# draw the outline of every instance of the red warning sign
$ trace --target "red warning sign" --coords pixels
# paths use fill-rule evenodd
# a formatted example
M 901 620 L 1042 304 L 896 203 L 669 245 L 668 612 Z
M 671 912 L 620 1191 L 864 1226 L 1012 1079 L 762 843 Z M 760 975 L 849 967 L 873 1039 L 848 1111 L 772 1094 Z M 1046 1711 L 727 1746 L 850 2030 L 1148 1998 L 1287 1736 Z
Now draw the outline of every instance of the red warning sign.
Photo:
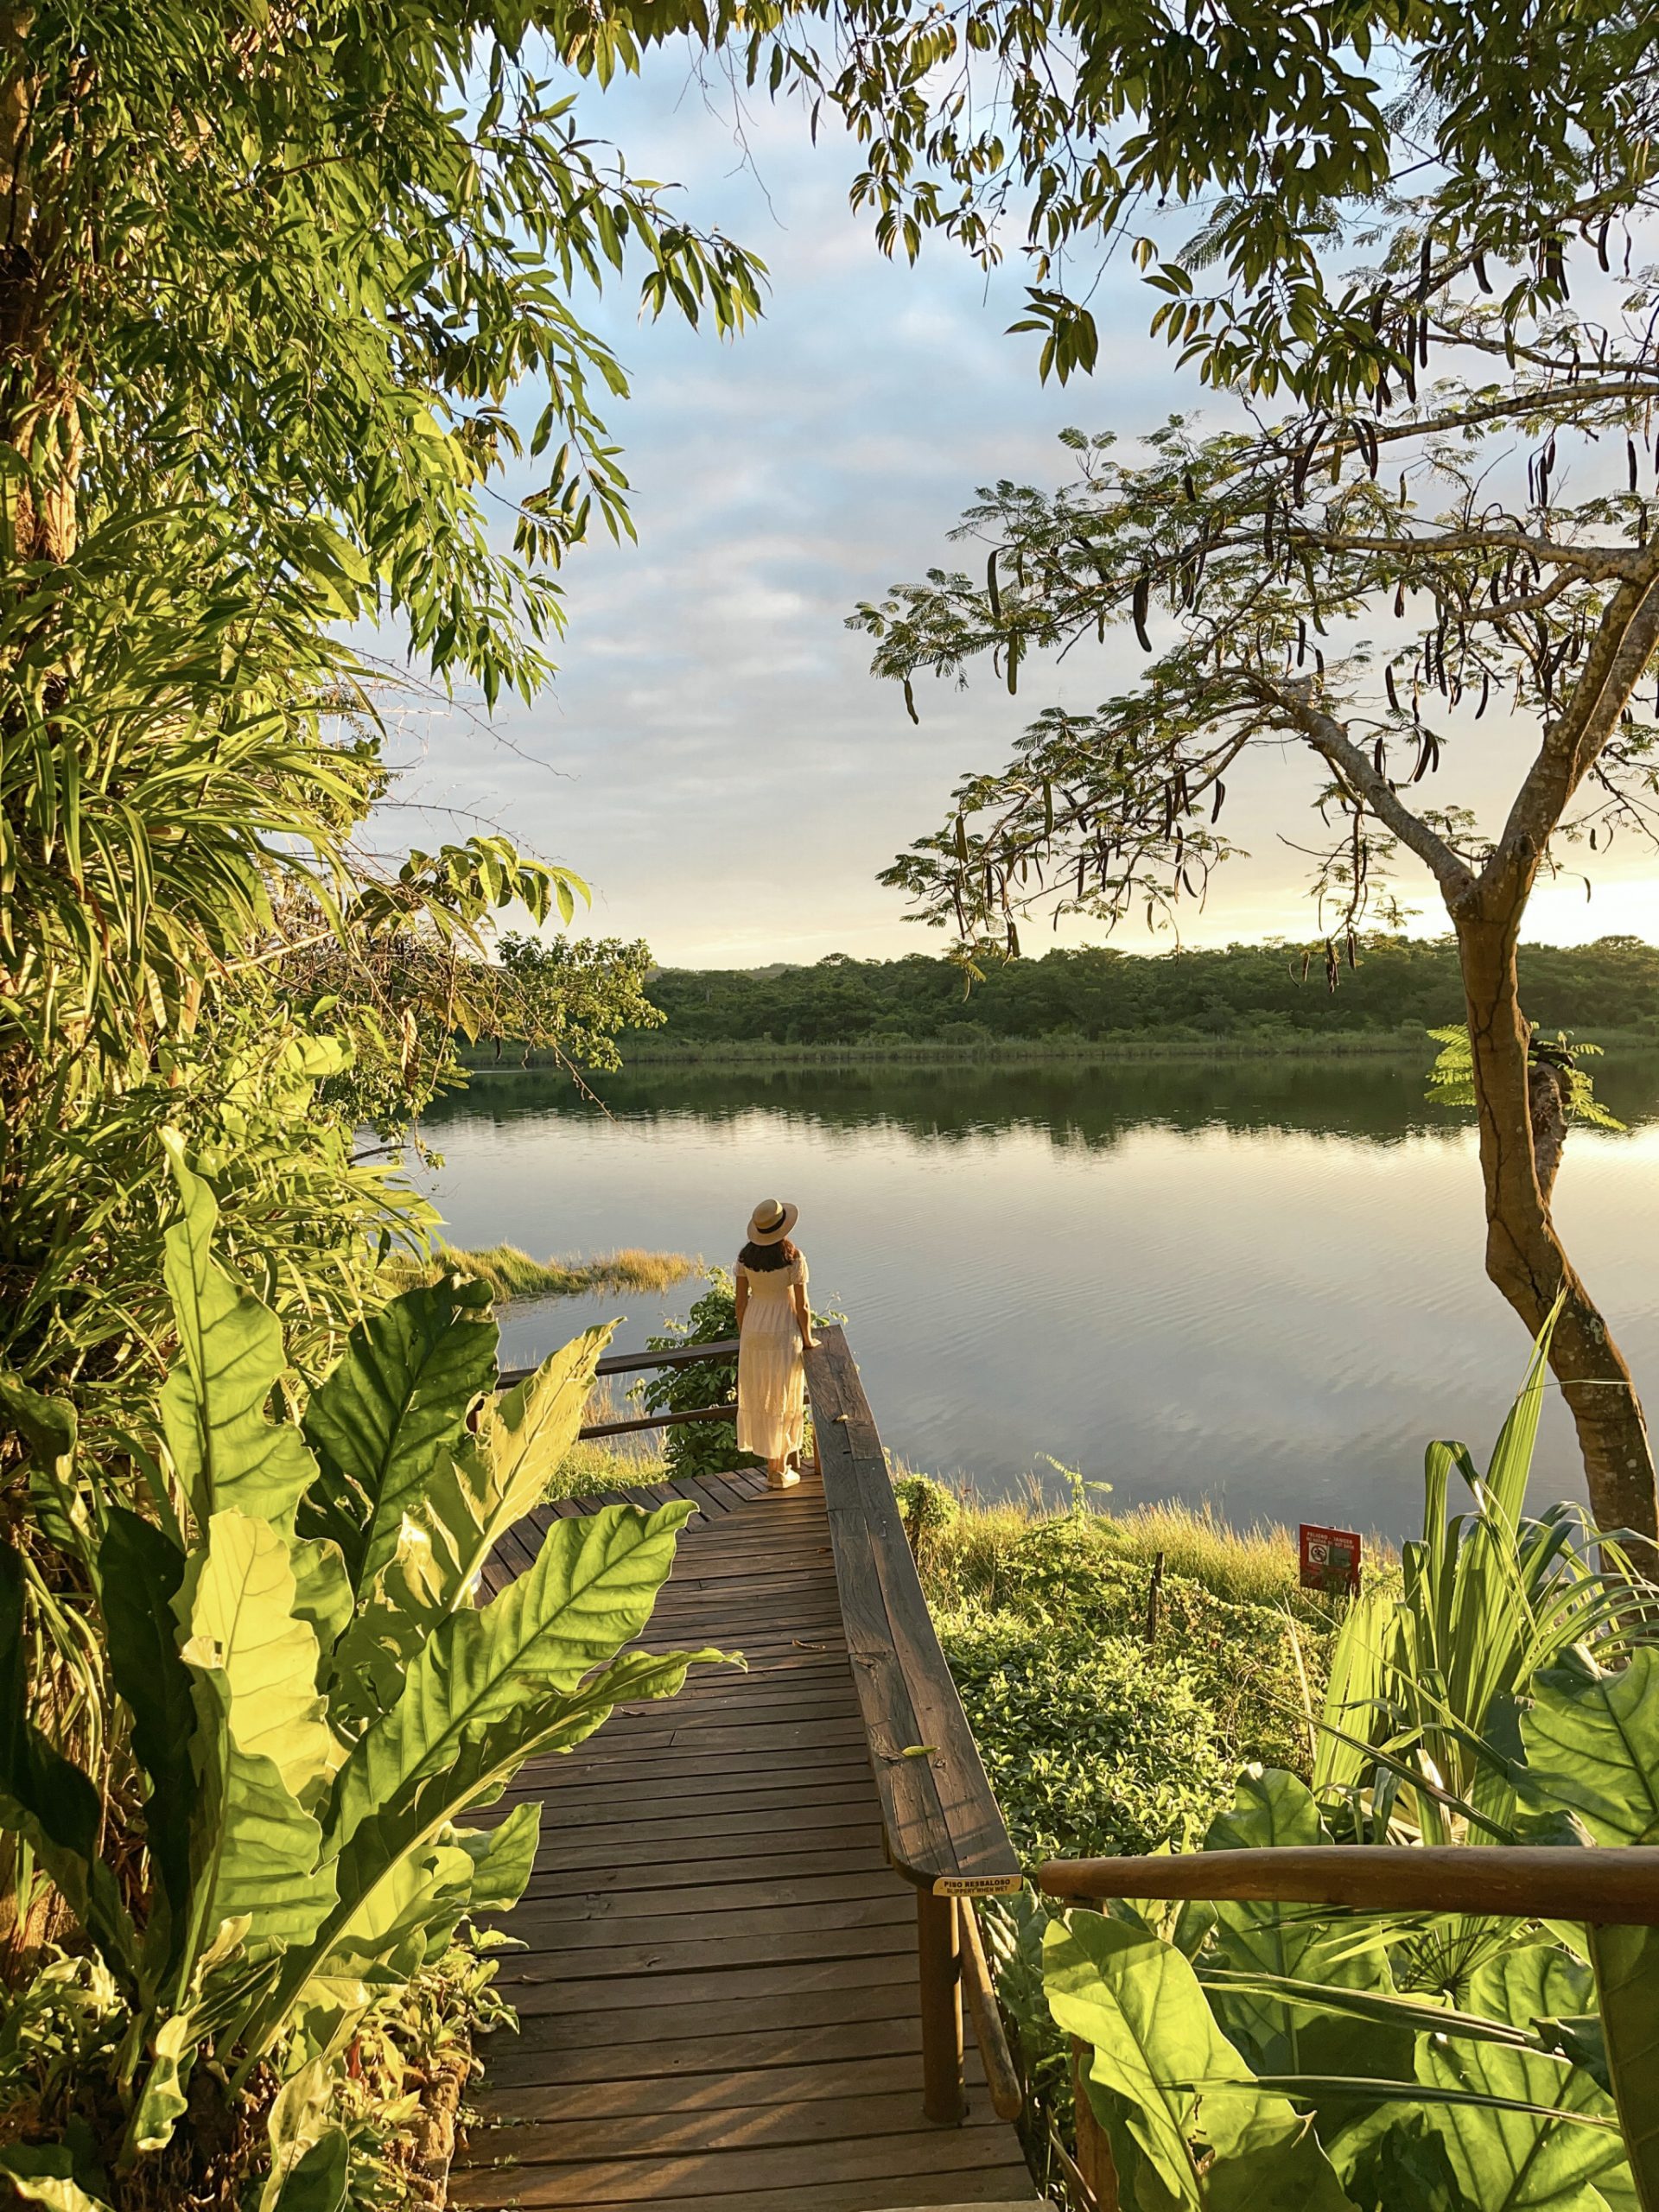
M 1302 1587 L 1323 1592 L 1330 1595 L 1357 1594 L 1360 1586 L 1362 1539 L 1357 1532 L 1301 1523 L 1300 1530 L 1300 1581 Z

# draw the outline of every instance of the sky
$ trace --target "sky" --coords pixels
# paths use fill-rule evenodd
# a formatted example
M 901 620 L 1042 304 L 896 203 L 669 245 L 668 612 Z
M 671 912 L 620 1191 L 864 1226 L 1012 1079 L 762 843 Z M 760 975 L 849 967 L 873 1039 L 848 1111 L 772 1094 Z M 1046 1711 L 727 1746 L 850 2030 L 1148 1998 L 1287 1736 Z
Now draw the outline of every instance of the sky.
M 533 706 L 501 709 L 492 728 L 475 702 L 411 708 L 398 715 L 404 803 L 462 833 L 485 821 L 587 879 L 594 897 L 577 929 L 648 941 L 664 964 L 736 967 L 945 949 L 874 878 L 907 842 L 941 823 L 958 775 L 1004 763 L 1022 726 L 1046 704 L 1089 707 L 1133 681 L 1141 658 L 1131 639 L 1112 633 L 1056 669 L 1028 668 L 1015 701 L 985 669 L 967 689 L 918 683 L 919 728 L 909 722 L 899 689 L 868 674 L 870 640 L 844 626 L 855 605 L 938 566 L 969 565 L 947 535 L 979 487 L 1000 477 L 1055 486 L 1069 474 L 1056 434 L 1068 424 L 1135 439 L 1179 409 L 1223 426 L 1228 404 L 1177 372 L 1161 342 L 1145 334 L 1154 302 L 1125 267 L 1106 271 L 1094 304 L 1103 338 L 1095 375 L 1062 388 L 1039 382 L 1035 338 L 1005 334 L 1024 303 L 1017 266 L 986 279 L 960 251 L 936 236 L 915 268 L 885 261 L 847 197 L 856 152 L 830 132 L 814 149 L 799 111 L 752 105 L 739 133 L 729 93 L 710 94 L 671 53 L 652 57 L 641 79 L 579 96 L 585 129 L 620 146 L 633 173 L 678 183 L 690 219 L 725 231 L 762 255 L 771 276 L 765 319 L 735 340 L 634 318 L 637 277 L 578 308 L 616 346 L 632 388 L 609 416 L 631 481 L 638 543 L 613 546 L 602 534 L 569 561 L 559 673 Z M 1230 862 L 1182 935 L 1195 944 L 1313 934 L 1307 859 L 1287 844 L 1319 779 L 1311 760 L 1287 753 L 1236 780 L 1224 825 L 1250 856 Z M 1659 868 L 1621 844 L 1592 869 L 1593 898 L 1579 877 L 1540 886 L 1528 935 L 1567 943 L 1624 931 L 1659 938 Z M 1459 756 L 1456 798 L 1491 810 L 1513 778 L 1502 728 L 1491 716 Z M 1424 879 L 1407 877 L 1424 932 L 1440 930 Z M 1127 951 L 1168 949 L 1135 925 L 1112 939 Z M 1103 925 L 1077 925 L 1061 941 L 1099 941 Z

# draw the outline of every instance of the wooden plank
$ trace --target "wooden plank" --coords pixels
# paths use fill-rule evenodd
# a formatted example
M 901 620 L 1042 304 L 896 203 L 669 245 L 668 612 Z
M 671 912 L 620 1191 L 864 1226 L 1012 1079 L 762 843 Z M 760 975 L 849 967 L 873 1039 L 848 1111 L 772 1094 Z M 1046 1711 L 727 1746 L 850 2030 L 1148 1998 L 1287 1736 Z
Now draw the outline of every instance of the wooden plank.
M 876 1808 L 872 1805 L 867 1823 L 805 1829 L 776 1828 L 734 1834 L 718 1825 L 677 1839 L 690 1860 L 708 1861 L 715 1857 L 715 1846 L 721 1845 L 728 1860 L 778 1857 L 783 1839 L 794 1834 L 804 1850 L 820 1852 L 831 1848 L 845 1855 L 843 1864 L 883 1864 L 883 1833 Z M 582 1831 L 581 1844 L 560 1842 L 550 1857 L 550 1863 L 563 1870 L 591 1872 L 607 1867 L 656 1869 L 665 1855 L 663 1830 L 654 1829 L 644 1835 L 625 1831 L 618 1840 L 590 1841 L 596 1831 Z
M 569 1978 L 525 1964 L 514 1983 L 513 2005 L 524 2023 L 554 2010 L 563 2013 L 572 2009 L 594 2017 L 673 2011 L 702 2003 L 737 2006 L 749 2001 L 761 2008 L 777 1999 L 796 2005 L 823 1999 L 832 2009 L 897 1988 L 908 2003 L 915 1980 L 914 1959 L 907 1954 L 882 1953 L 873 1956 L 785 1962 L 778 1966 L 746 1966 L 675 1975 L 647 1974 L 634 1976 Z
M 783 2190 L 755 2190 L 679 2197 L 671 2201 L 702 2212 L 887 2212 L 893 2204 L 893 2184 L 876 2177 L 831 2183 L 798 2183 Z M 1009 2164 L 974 2173 L 906 2176 L 903 2184 L 904 2212 L 925 2206 L 976 2205 L 1007 2212 L 1048 2212 L 1032 2194 L 1031 2176 L 1022 2165 Z M 531 2202 L 512 2192 L 512 2171 L 499 2175 L 467 2175 L 465 2196 L 458 2193 L 452 2201 L 467 2208 L 507 2207 Z M 597 2202 L 578 2206 L 572 2199 L 555 2197 L 563 2212 L 600 2212 Z M 492 2181 L 506 2194 L 492 2193 Z M 670 2200 L 660 2200 L 666 2212 Z
M 796 2045 L 811 2046 L 812 2038 L 827 2025 L 913 2018 L 915 2010 L 914 1973 L 899 1980 L 790 1991 L 785 1993 L 641 2005 L 569 2006 L 567 1993 L 550 1989 L 546 2009 L 521 2008 L 520 2047 L 567 2050 L 585 2043 L 687 2044 L 702 2038 L 741 2034 L 769 2034 L 778 2038 L 777 2063 L 786 2063 Z
M 680 2081 L 715 2070 L 724 2073 L 826 2064 L 849 2059 L 912 2059 L 920 2068 L 920 2028 L 914 2015 L 896 2005 L 882 2016 L 842 2021 L 809 2020 L 804 2025 L 712 2026 L 677 2041 L 673 2037 L 606 2044 L 557 2036 L 556 2021 L 536 2021 L 525 2035 L 497 2034 L 487 2044 L 484 2096 L 486 2104 L 497 2088 L 649 2080 Z
M 817 1866 L 798 1870 L 791 1856 L 778 1861 L 791 1871 L 727 1881 L 699 1879 L 695 1866 L 685 1869 L 690 1879 L 676 1886 L 665 1874 L 658 1887 L 571 1888 L 563 1877 L 543 1877 L 562 1885 L 558 1910 L 564 1916 L 564 1941 L 569 1941 L 574 1928 L 593 1924 L 596 1940 L 607 1940 L 610 1932 L 626 1941 L 634 1923 L 671 1916 L 700 1927 L 712 1916 L 734 1911 L 793 1917 L 801 1907 L 830 1912 L 847 1904 L 876 1902 L 893 1905 L 908 1924 L 914 1912 L 909 1888 L 896 1883 L 886 1866 L 866 1872 L 835 1872 L 832 1855 Z
M 638 1840 L 651 1851 L 671 1854 L 681 1841 L 725 1835 L 735 1845 L 742 1839 L 769 1833 L 821 1837 L 849 1832 L 857 1834 L 880 1834 L 877 1805 L 861 1793 L 858 1796 L 815 1807 L 798 1806 L 784 1802 L 733 1813 L 709 1808 L 697 1798 L 686 1798 L 673 1808 L 671 1815 L 646 1824 L 632 1820 L 557 1828 L 550 1840 L 549 1858 L 560 1865 L 602 1862 L 612 1848 Z
M 565 1944 L 556 1911 L 520 1905 L 512 1917 L 512 1933 L 532 1947 L 521 1972 L 531 1980 L 542 1978 L 547 1967 L 586 1980 L 654 1974 L 670 1980 L 687 1974 L 730 1971 L 798 1961 L 817 1965 L 863 1957 L 895 1956 L 909 1960 L 914 1946 L 913 1925 L 887 1919 L 871 1924 L 836 1924 L 818 1915 L 795 1915 L 795 1925 L 757 1934 L 746 1928 L 747 1916 L 725 1915 L 717 1931 L 696 1936 L 687 1923 L 678 1923 L 678 1936 L 588 1946 Z M 512 1953 L 499 1961 L 497 1986 L 508 1992 L 525 1955 Z
M 639 1778 L 668 1783 L 690 1780 L 696 1776 L 741 1776 L 753 1770 L 742 1750 L 702 1751 L 682 1745 L 677 1750 L 660 1751 L 635 1762 L 622 1755 L 562 1766 L 554 1764 L 556 1758 L 571 1758 L 569 1754 L 554 1755 L 526 1765 L 520 1783 L 513 1785 L 520 1795 L 545 1795 L 556 1790 L 577 1773 L 631 1773 Z M 868 1772 L 869 1760 L 862 1742 L 775 1751 L 767 1757 L 768 1769 L 801 1768 L 817 1771 L 844 1766 Z
M 702 2196 L 711 2188 L 727 2193 L 800 2185 L 804 2162 L 815 2183 L 863 2180 L 886 2181 L 891 2189 L 887 2202 L 903 2192 L 892 2187 L 902 2177 L 918 2174 L 932 2177 L 983 2166 L 984 2149 L 978 2129 L 970 2126 L 899 2135 L 866 2137 L 815 2145 L 808 2162 L 796 2150 L 726 2151 L 718 2159 L 644 2158 L 553 2165 L 517 2164 L 511 2168 L 513 2202 L 523 2206 L 639 2202 L 661 2204 Z M 454 2202 L 470 2203 L 464 2171 L 451 2187 Z
M 661 1901 L 658 1913 L 620 1919 L 613 1914 L 575 1917 L 558 1901 L 522 1905 L 513 1914 L 512 1928 L 521 1938 L 537 1925 L 537 1912 L 553 1933 L 538 1937 L 536 1948 L 567 1959 L 575 1952 L 591 1948 L 606 1954 L 607 1969 L 621 1947 L 640 1947 L 661 1954 L 668 1967 L 697 1962 L 688 1955 L 715 1945 L 735 1959 L 741 1948 L 775 1942 L 785 1946 L 823 1936 L 830 1950 L 843 1940 L 846 1933 L 880 1927 L 901 1929 L 906 1943 L 912 1938 L 913 1910 L 909 1891 L 890 1878 L 869 1885 L 874 1894 L 821 1897 L 811 1891 L 786 1904 L 742 1904 L 706 1918 L 671 1892 Z
M 806 2145 L 839 2148 L 847 2141 L 919 2134 L 929 2128 L 914 2091 L 894 2090 L 889 2082 L 882 2090 L 853 2098 L 814 2097 L 772 2101 L 753 2108 L 703 2108 L 623 2117 L 539 2117 L 510 2127 L 473 2129 L 457 2168 L 494 2164 L 505 2154 L 521 2166 L 579 2164 L 623 2158 L 660 2158 Z
M 702 1811 L 719 1815 L 791 1809 L 811 1818 L 835 1808 L 858 1808 L 868 1818 L 872 1799 L 868 1782 L 860 1775 L 839 1784 L 775 1777 L 763 1777 L 770 1786 L 750 1791 L 734 1789 L 723 1795 L 700 1795 L 697 1802 Z M 630 1824 L 649 1826 L 655 1821 L 683 1817 L 688 1808 L 683 1800 L 659 1792 L 645 1802 L 620 1805 L 606 1792 L 578 1796 L 571 1790 L 563 1790 L 545 1800 L 561 1833 L 572 1834 L 591 1827 L 615 1827 L 626 1817 Z
M 594 1911 L 628 1912 L 661 1910 L 665 1892 L 689 1891 L 685 1910 L 698 1913 L 727 1909 L 752 1895 L 758 1903 L 775 1901 L 764 1893 L 775 1891 L 778 1901 L 795 1902 L 798 1885 L 805 1884 L 827 1894 L 869 1894 L 869 1889 L 853 1885 L 893 1885 L 893 1878 L 880 1849 L 848 1846 L 803 1850 L 775 1839 L 770 1847 L 759 1850 L 734 1866 L 721 1851 L 700 1856 L 690 1855 L 642 1873 L 638 1866 L 566 1869 L 544 1861 L 532 1873 L 525 1897 L 592 1900 Z
M 491 2093 L 490 2111 L 508 2121 L 583 2120 L 610 2115 L 624 2118 L 663 2113 L 759 2112 L 774 2105 L 798 2106 L 803 2102 L 903 2094 L 918 2101 L 922 2077 L 919 2051 L 906 2054 L 784 2066 L 581 2083 L 534 2083 Z

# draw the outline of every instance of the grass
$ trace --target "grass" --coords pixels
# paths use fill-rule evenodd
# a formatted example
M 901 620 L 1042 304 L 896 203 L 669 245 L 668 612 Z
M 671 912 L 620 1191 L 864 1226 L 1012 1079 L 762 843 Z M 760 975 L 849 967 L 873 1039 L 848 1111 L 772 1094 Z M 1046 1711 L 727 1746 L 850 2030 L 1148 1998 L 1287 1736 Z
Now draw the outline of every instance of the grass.
M 386 1264 L 385 1279 L 394 1290 L 435 1281 L 443 1272 L 459 1272 L 487 1281 L 496 1302 L 578 1295 L 600 1292 L 664 1291 L 702 1271 L 702 1262 L 680 1254 L 651 1252 L 632 1248 L 583 1260 L 537 1260 L 515 1245 L 504 1243 L 476 1250 L 439 1244 L 427 1263 L 397 1257 Z
M 601 1491 L 662 1481 L 669 1471 L 664 1453 L 661 1431 L 645 1431 L 629 1435 L 578 1441 L 550 1478 L 543 1495 L 550 1500 L 590 1496 Z M 613 1382 L 602 1378 L 588 1399 L 584 1420 L 590 1425 L 636 1417 L 640 1408 L 629 1400 L 618 1398 Z
M 1330 1618 L 1325 1601 L 1300 1589 L 1296 1534 L 1282 1524 L 1259 1522 L 1240 1530 L 1222 1521 L 1211 1507 L 1167 1501 L 1086 1517 L 1091 1540 L 1105 1555 L 1150 1569 L 1161 1554 L 1166 1576 L 1181 1577 L 1226 1604 L 1285 1608 L 1316 1624 Z M 995 1604 L 1021 1551 L 1036 1531 L 1075 1517 L 1058 1511 L 1033 1481 L 1025 1497 L 1006 1501 L 985 1500 L 970 1492 L 958 1498 L 957 1513 L 928 1531 L 922 1551 L 930 1594 L 945 1605 Z

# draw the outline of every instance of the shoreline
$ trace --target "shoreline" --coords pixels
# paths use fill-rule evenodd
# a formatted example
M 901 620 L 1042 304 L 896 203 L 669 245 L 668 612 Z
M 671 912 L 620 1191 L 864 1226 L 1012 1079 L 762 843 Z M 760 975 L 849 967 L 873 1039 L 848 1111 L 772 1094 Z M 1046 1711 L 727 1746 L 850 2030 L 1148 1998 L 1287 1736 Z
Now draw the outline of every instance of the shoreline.
M 964 1045 L 923 1040 L 867 1039 L 837 1043 L 729 1040 L 671 1046 L 620 1038 L 624 1073 L 691 1069 L 734 1070 L 787 1066 L 1000 1067 L 1052 1065 L 1098 1066 L 1161 1061 L 1245 1062 L 1386 1059 L 1427 1067 L 1438 1049 L 1424 1032 L 1344 1032 L 1223 1036 L 1109 1036 L 1096 1039 L 989 1039 Z M 533 1050 L 521 1058 L 504 1045 L 502 1058 L 461 1057 L 467 1076 L 520 1073 L 563 1065 L 554 1054 Z M 1659 1039 L 1648 1033 L 1590 1029 L 1575 1034 L 1577 1043 L 1601 1045 L 1609 1053 L 1659 1056 Z

